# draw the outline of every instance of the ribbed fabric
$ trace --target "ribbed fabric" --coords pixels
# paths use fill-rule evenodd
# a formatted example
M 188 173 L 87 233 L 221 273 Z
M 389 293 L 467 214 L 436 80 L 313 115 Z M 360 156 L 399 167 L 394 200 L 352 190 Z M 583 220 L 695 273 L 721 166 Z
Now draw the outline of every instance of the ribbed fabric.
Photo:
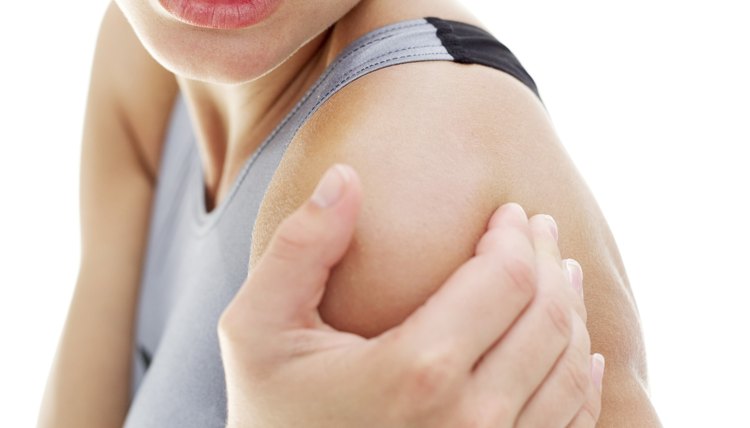
M 535 85 L 510 51 L 485 32 L 468 37 L 465 31 L 480 29 L 451 21 L 430 18 L 405 21 L 389 25 L 369 33 L 350 44 L 327 69 L 294 108 L 278 125 L 246 163 L 225 199 L 210 214 L 205 211 L 202 166 L 186 107 L 181 97 L 176 100 L 163 151 L 151 220 L 137 315 L 137 333 L 133 349 L 133 398 L 125 426 L 129 428 L 217 428 L 225 426 L 226 410 L 225 385 L 216 329 L 219 316 L 246 278 L 254 223 L 261 201 L 287 147 L 301 126 L 336 92 L 358 78 L 382 68 L 403 63 L 443 60 L 494 66 L 492 55 L 506 66 L 496 68 L 516 77 L 537 93 Z

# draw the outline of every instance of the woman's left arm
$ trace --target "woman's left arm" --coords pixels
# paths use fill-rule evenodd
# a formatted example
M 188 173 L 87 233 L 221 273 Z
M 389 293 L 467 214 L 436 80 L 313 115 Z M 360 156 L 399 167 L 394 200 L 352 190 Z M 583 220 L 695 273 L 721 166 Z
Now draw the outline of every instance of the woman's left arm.
M 352 165 L 361 177 L 365 198 L 352 246 L 333 272 L 320 308 L 323 319 L 338 329 L 372 337 L 396 325 L 422 304 L 458 266 L 469 258 L 494 208 L 508 202 L 521 203 L 530 217 L 541 212 L 552 215 L 558 223 L 561 257 L 577 259 L 583 268 L 586 305 L 593 352 L 603 353 L 607 360 L 600 426 L 611 427 L 629 426 L 650 427 L 661 425 L 648 397 L 646 361 L 637 309 L 616 244 L 598 205 L 555 134 L 544 107 L 530 90 L 508 75 L 485 67 L 432 62 L 402 65 L 380 70 L 351 83 L 323 106 L 298 133 L 287 152 L 266 195 L 254 231 L 252 264 L 258 260 L 277 224 L 303 202 L 324 170 L 336 161 Z

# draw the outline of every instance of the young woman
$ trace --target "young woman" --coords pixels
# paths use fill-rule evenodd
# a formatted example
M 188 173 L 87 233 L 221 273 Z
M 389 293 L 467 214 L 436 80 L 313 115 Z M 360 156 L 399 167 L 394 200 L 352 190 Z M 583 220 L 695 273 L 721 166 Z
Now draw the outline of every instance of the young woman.
M 338 262 L 319 288 L 321 295 L 305 301 L 319 310 L 317 321 L 365 340 L 395 330 L 455 273 L 477 256 L 494 208 L 514 200 L 530 214 L 550 213 L 559 224 L 559 253 L 579 261 L 586 273 L 585 312 L 556 318 L 568 327 L 587 318 L 588 334 L 570 332 L 548 377 L 537 380 L 516 407 L 488 423 L 503 421 L 524 426 L 591 426 L 577 415 L 586 414 L 592 376 L 576 376 L 565 354 L 600 352 L 608 357 L 600 423 L 604 426 L 650 426 L 658 423 L 647 396 L 645 360 L 637 313 L 615 242 L 593 198 L 556 136 L 533 81 L 510 51 L 490 35 L 457 1 L 415 0 L 119 0 L 112 4 L 103 21 L 92 77 L 83 146 L 82 191 L 83 256 L 77 287 L 43 407 L 42 426 L 224 426 L 229 406 L 232 420 L 241 426 L 294 426 L 279 419 L 284 397 L 295 400 L 297 418 L 312 426 L 381 426 L 372 417 L 380 402 L 370 399 L 335 411 L 336 396 L 293 394 L 318 376 L 349 364 L 362 374 L 368 367 L 343 357 L 302 371 L 284 385 L 280 377 L 258 375 L 257 370 L 224 370 L 222 358 L 238 368 L 248 342 L 233 321 L 221 355 L 217 331 L 220 317 L 240 288 L 256 290 L 276 282 L 253 279 L 253 270 L 270 271 L 261 259 L 267 248 L 287 248 L 274 253 L 278 260 L 298 261 L 276 272 L 305 272 L 320 280 L 323 271 L 287 254 L 308 244 L 306 226 L 271 239 L 278 225 L 308 198 L 325 170 L 339 162 L 350 187 L 362 186 L 362 208 L 347 251 L 325 262 Z M 580 392 L 566 395 L 581 400 L 566 417 L 545 404 L 524 417 L 523 410 L 559 373 L 573 373 L 567 382 Z M 531 232 L 542 216 L 515 224 L 535 250 L 502 252 L 505 263 L 522 266 L 540 252 Z M 248 306 L 232 303 L 233 313 L 268 313 L 267 323 L 283 311 L 268 294 Z M 523 314 L 536 306 L 573 314 L 574 298 L 558 299 L 549 307 L 540 291 Z M 449 420 L 409 420 L 388 414 L 388 426 L 452 426 Z M 253 378 L 279 387 L 248 395 L 231 394 Z M 546 290 L 544 280 L 521 274 L 514 281 Z M 351 199 L 338 220 L 351 225 L 356 203 Z M 389 391 L 385 376 L 370 376 L 373 391 Z M 261 408 L 275 415 L 266 425 L 253 418 Z M 503 299 L 496 299 L 497 313 L 514 313 Z M 516 359 L 518 369 L 548 363 Z M 274 348 L 272 338 L 255 348 L 259 354 Z M 488 309 L 453 320 L 488 317 Z M 403 336 L 415 339 L 429 334 L 423 329 Z M 532 336 L 531 344 L 545 345 L 544 335 Z M 346 376 L 326 390 L 345 388 Z M 383 358 L 366 361 L 389 361 L 387 352 L 371 351 Z M 504 229 L 502 248 L 513 234 Z M 480 334 L 470 329 L 461 331 L 470 338 Z M 315 404 L 331 411 L 316 412 Z

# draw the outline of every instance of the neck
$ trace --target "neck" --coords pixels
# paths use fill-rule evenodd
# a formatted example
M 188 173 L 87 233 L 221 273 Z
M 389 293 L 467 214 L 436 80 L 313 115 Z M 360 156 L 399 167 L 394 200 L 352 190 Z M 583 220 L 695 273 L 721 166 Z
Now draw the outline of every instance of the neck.
M 214 205 L 213 201 L 219 199 L 229 183 L 229 178 L 238 165 L 232 165 L 234 159 L 245 160 L 260 146 L 263 140 L 324 70 L 327 64 L 328 41 L 332 29 L 329 29 L 306 44 L 280 65 L 256 80 L 241 85 L 224 85 L 186 79 L 181 77 L 177 78 L 181 93 L 185 98 L 194 126 L 203 166 L 207 204 L 209 209 Z

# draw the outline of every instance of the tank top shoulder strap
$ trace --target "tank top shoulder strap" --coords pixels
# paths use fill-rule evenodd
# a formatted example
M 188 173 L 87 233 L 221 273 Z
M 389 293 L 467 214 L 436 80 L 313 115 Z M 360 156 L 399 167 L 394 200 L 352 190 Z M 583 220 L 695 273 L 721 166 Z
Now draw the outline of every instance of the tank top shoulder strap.
M 539 92 L 535 82 L 508 47 L 503 44 L 487 31 L 474 25 L 456 21 L 446 20 L 434 17 L 429 17 L 425 20 L 437 29 L 436 35 L 442 42 L 449 54 L 453 57 L 454 62 L 466 64 L 478 64 L 494 68 L 507 73 L 519 80 L 531 90 L 541 100 Z
M 289 114 L 298 122 L 292 128 L 294 134 L 319 107 L 338 91 L 353 81 L 370 73 L 383 68 L 404 63 L 441 60 L 467 64 L 477 64 L 491 67 L 509 74 L 524 84 L 541 100 L 536 84 L 512 52 L 487 31 L 471 24 L 432 17 L 405 21 L 392 24 L 371 32 L 356 40 L 343 50 L 297 106 L 304 114 Z
M 394 23 L 380 28 L 364 35 L 347 46 L 328 67 L 324 73 L 260 147 L 254 157 L 259 156 L 267 144 L 275 147 L 267 155 L 279 161 L 286 147 L 301 127 L 322 105 L 338 91 L 357 79 L 380 69 L 398 64 L 425 61 L 451 61 L 464 64 L 478 64 L 491 67 L 509 74 L 524 84 L 541 100 L 536 84 L 512 52 L 488 32 L 474 25 L 433 17 L 428 17 Z

